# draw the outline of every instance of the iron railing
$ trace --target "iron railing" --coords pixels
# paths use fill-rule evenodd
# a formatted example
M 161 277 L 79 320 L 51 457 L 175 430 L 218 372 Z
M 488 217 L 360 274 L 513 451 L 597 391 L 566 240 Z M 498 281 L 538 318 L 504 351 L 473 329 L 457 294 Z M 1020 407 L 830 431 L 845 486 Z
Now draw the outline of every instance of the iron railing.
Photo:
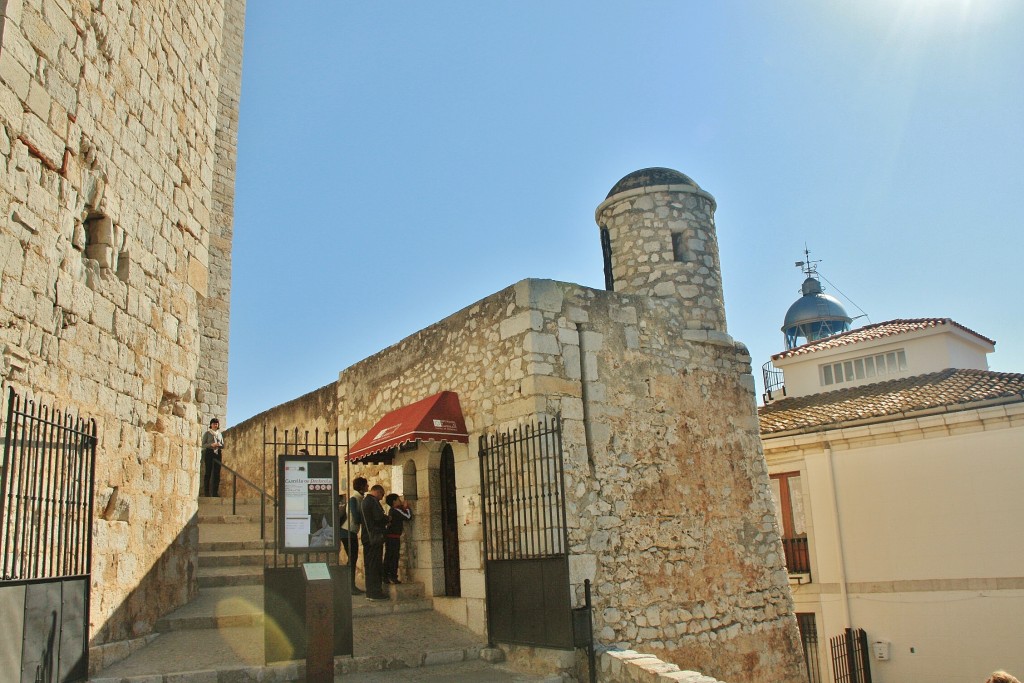
M 872 683 L 867 635 L 865 629 L 855 629 L 847 628 L 843 633 L 830 639 L 830 644 L 834 676 L 836 683 Z
M 230 467 L 221 463 L 220 467 L 232 475 L 232 482 L 231 486 L 232 494 L 232 515 L 237 514 L 237 485 L 239 480 L 259 494 L 260 500 L 260 540 L 265 540 L 266 503 L 268 499 L 276 507 L 276 499 L 261 488 L 256 484 Z
M 551 420 L 528 425 L 506 432 L 480 436 L 480 464 L 484 495 L 483 516 L 486 560 L 511 560 L 566 556 L 568 545 L 564 484 L 564 466 L 561 439 L 560 418 L 556 416 Z
M 807 668 L 807 683 L 821 683 L 821 678 L 818 645 L 818 635 L 814 613 L 796 613 L 801 638 L 804 657 Z
M 0 478 L 0 581 L 45 579 L 87 575 L 91 568 L 93 487 L 97 433 L 97 422 L 44 406 L 39 406 L 32 400 L 22 400 L 12 388 L 9 395 L 4 453 Z
M 762 368 L 764 391 L 762 398 L 765 403 L 769 402 L 775 398 L 787 396 L 784 384 L 784 374 L 782 370 L 776 369 L 770 360 L 763 364 Z
M 789 574 L 810 574 L 809 550 L 807 537 L 791 537 L 782 539 L 787 569 Z

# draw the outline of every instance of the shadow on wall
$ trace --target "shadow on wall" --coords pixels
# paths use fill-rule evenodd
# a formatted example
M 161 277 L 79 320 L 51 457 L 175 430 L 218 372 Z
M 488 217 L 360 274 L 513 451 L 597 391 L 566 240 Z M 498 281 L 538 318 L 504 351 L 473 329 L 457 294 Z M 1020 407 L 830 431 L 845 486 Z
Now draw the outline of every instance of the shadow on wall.
M 126 657 L 132 649 L 123 642 L 152 634 L 155 623 L 162 617 L 193 599 L 198 594 L 198 514 L 193 515 L 127 597 L 94 632 L 90 642 L 90 670 L 94 672 Z M 97 572 L 94 560 L 91 591 L 93 611 L 107 579 Z M 108 572 L 116 573 L 116 564 L 108 568 Z M 96 524 L 109 523 L 99 519 Z

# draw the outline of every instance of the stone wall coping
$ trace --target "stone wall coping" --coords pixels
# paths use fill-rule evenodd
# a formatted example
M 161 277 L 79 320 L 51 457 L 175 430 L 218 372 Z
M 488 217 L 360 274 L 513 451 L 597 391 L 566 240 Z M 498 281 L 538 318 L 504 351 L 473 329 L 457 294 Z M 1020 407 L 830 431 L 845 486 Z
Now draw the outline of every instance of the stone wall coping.
M 599 653 L 599 672 L 598 679 L 603 683 L 667 683 L 672 682 L 695 683 L 723 683 L 714 678 L 692 670 L 683 670 L 677 665 L 663 661 L 653 655 L 641 653 L 634 650 L 624 650 L 610 649 Z
M 629 189 L 615 194 L 605 199 L 595 210 L 595 218 L 600 225 L 600 215 L 609 206 L 629 198 L 661 192 L 675 192 L 693 194 L 711 201 L 713 209 L 717 209 L 717 202 L 711 194 L 701 188 L 686 184 L 670 184 L 668 185 L 654 185 Z

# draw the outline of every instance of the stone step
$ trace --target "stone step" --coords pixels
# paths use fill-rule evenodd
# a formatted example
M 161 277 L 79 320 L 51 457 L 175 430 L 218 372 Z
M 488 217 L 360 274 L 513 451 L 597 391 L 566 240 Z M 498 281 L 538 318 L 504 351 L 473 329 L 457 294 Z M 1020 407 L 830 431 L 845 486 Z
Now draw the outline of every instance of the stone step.
M 357 673 L 350 673 L 344 676 L 336 676 L 337 683 L 411 683 L 415 682 L 434 683 L 563 683 L 563 677 L 557 674 L 547 675 L 536 675 L 517 672 L 504 665 L 490 663 L 481 659 L 476 659 L 444 664 L 440 663 L 414 668 Z
M 159 632 L 261 625 L 263 620 L 263 584 L 236 584 L 203 588 L 196 599 L 157 622 L 154 629 Z M 432 599 L 414 596 L 386 601 L 369 601 L 362 595 L 352 596 L 353 619 L 359 619 L 394 614 L 405 614 L 433 610 Z M 421 585 L 418 592 L 422 593 Z
M 200 512 L 198 518 L 198 522 L 203 525 L 218 524 L 251 524 L 258 525 L 260 519 L 258 510 L 250 513 L 239 511 L 235 515 L 229 512 L 221 513 L 208 513 Z M 267 527 L 271 527 L 274 519 L 273 514 L 264 515 L 264 518 L 267 523 Z
M 254 522 L 200 524 L 199 529 L 199 538 L 200 546 L 204 543 L 231 541 L 258 541 L 260 537 L 260 526 L 258 520 Z M 274 525 L 264 525 L 264 534 L 267 539 L 274 539 Z
M 264 549 L 236 549 L 234 550 L 203 551 L 199 552 L 199 568 L 214 567 L 245 566 L 264 566 Z
M 259 566 L 200 567 L 198 574 L 199 589 L 228 586 L 258 585 L 263 583 L 263 567 L 261 563 Z
M 385 588 L 389 594 L 392 600 L 400 601 L 404 601 L 420 599 L 424 597 L 424 587 L 422 583 L 416 582 L 417 583 L 386 584 Z
M 198 550 L 200 554 L 211 552 L 232 551 L 261 550 L 265 548 L 271 549 L 275 546 L 272 539 L 262 541 L 258 540 L 248 540 L 207 542 L 201 541 L 198 544 Z
M 436 615 L 425 615 L 412 624 L 409 617 L 385 617 L 378 623 L 364 622 L 367 626 L 353 629 L 354 656 L 335 657 L 335 682 L 371 683 L 390 681 L 432 681 L 450 683 L 554 683 L 561 678 L 520 674 L 492 661 L 501 661 L 501 652 L 487 648 L 482 638 Z M 254 626 L 226 627 L 217 631 L 165 633 L 127 658 L 104 669 L 89 679 L 93 683 L 180 683 L 184 681 L 230 681 L 234 683 L 305 681 L 305 660 L 263 665 L 263 628 Z M 411 630 L 406 644 L 396 643 L 388 634 L 401 633 L 403 628 Z

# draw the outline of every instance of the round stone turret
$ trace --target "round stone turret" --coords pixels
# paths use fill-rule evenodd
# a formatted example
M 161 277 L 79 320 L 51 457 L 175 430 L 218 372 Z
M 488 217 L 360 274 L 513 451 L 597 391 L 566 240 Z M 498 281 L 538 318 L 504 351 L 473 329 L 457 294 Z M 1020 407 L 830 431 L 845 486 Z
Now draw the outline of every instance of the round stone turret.
M 620 180 L 597 209 L 595 217 L 600 228 L 607 290 L 657 297 L 676 297 L 682 302 L 687 328 L 726 331 L 719 253 L 714 223 L 715 199 L 686 175 L 668 168 L 649 168 L 633 172 Z

